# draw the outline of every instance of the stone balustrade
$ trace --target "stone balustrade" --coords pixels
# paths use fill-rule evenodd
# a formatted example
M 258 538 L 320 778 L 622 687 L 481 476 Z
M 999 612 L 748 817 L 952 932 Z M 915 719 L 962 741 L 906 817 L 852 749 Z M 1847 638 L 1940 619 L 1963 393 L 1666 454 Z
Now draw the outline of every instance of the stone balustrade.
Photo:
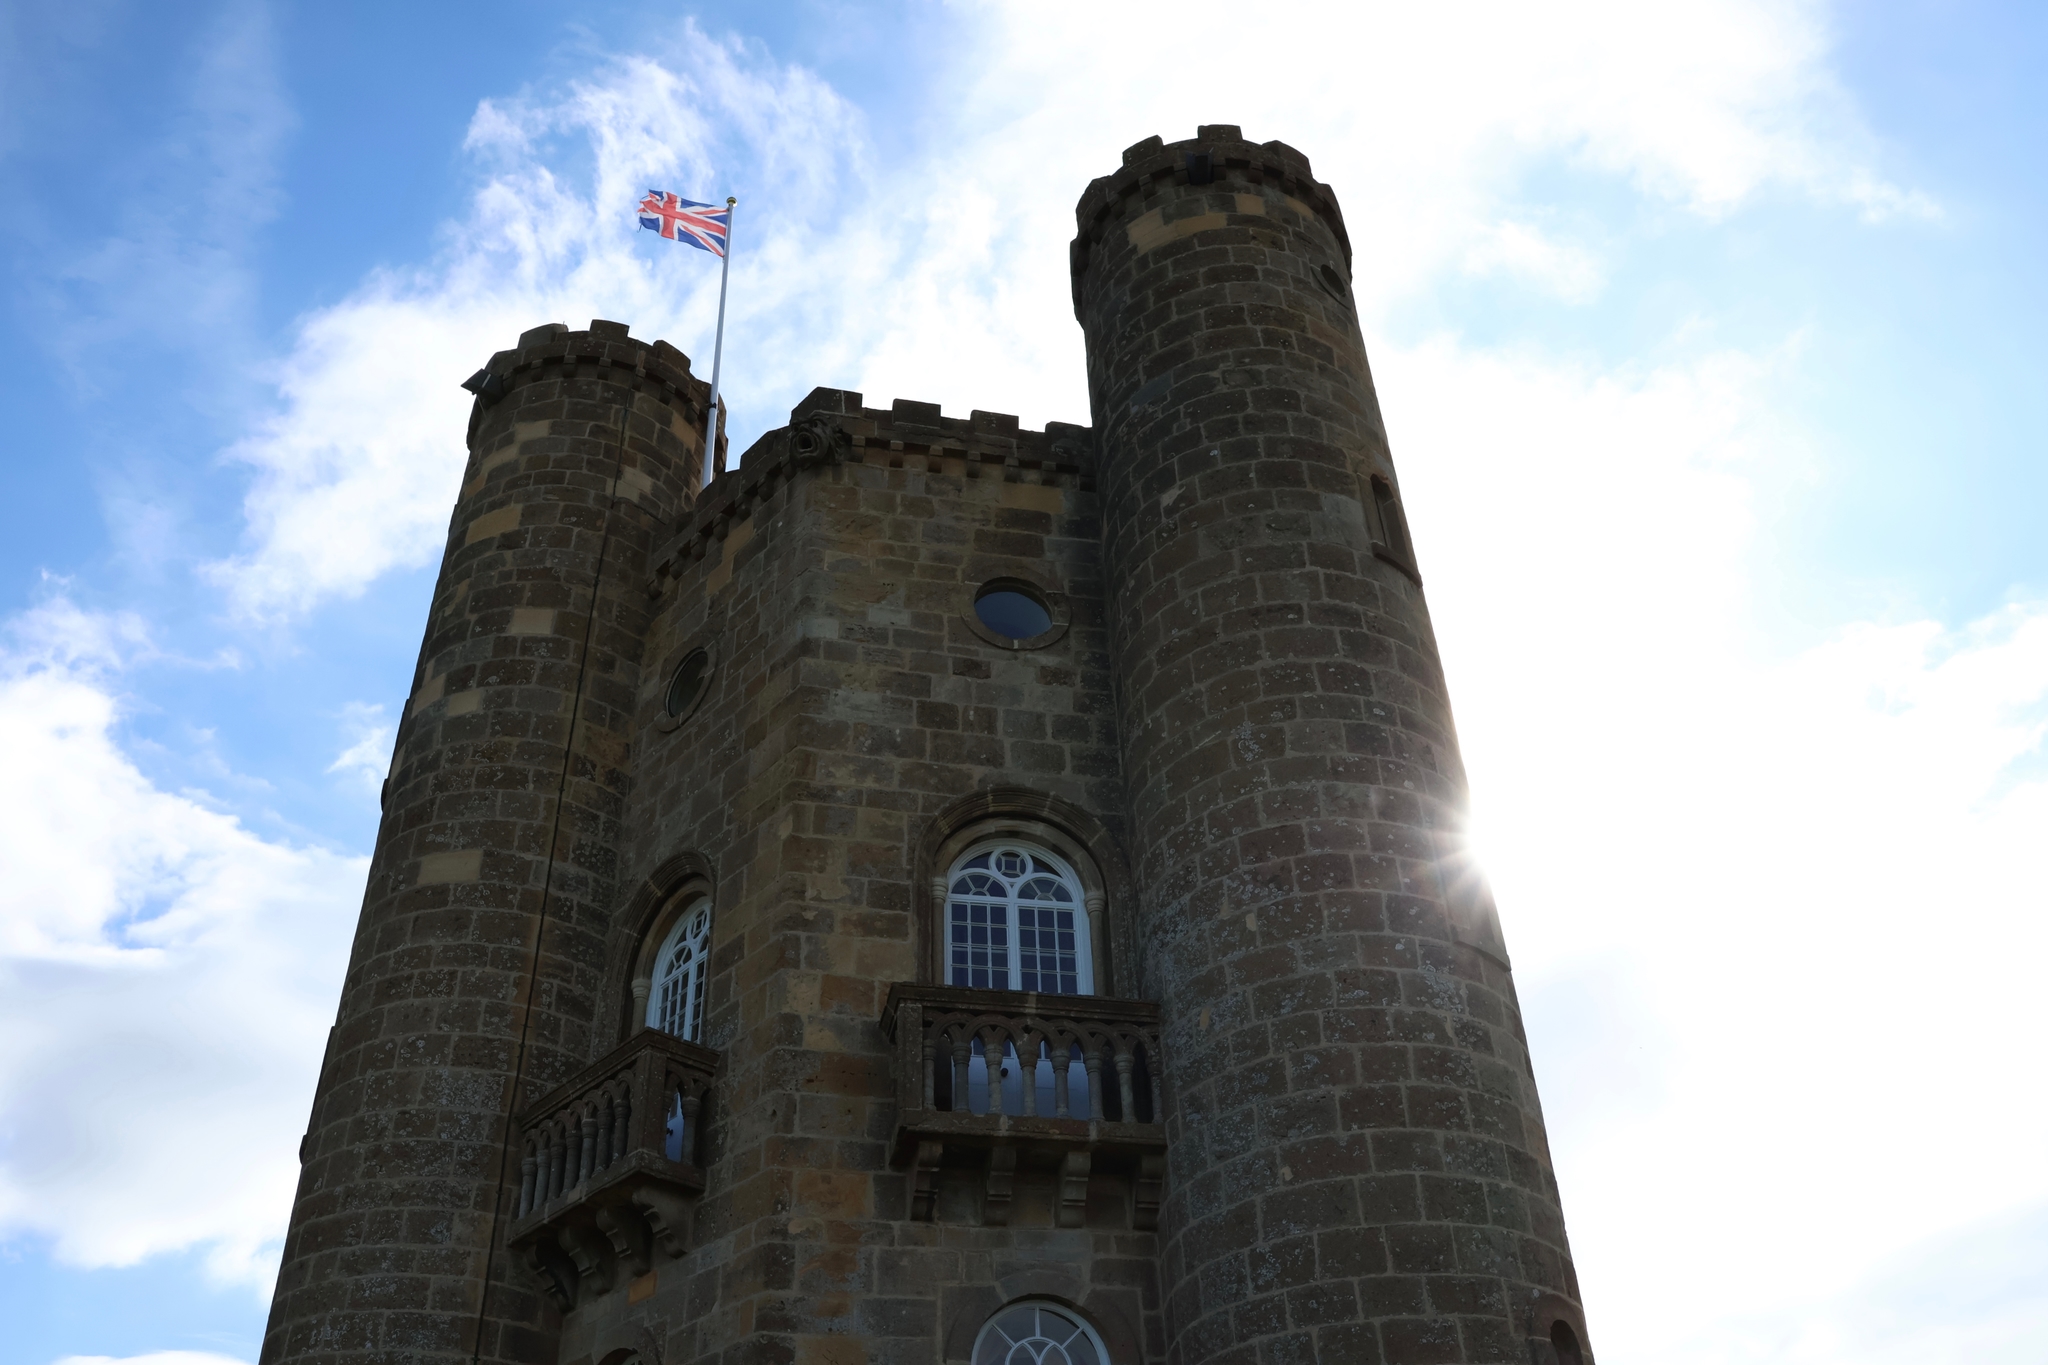
M 897 1158 L 914 1166 L 912 1218 L 934 1221 L 947 1201 L 964 1216 L 971 1205 L 983 1224 L 1008 1224 L 1020 1190 L 1041 1186 L 1051 1196 L 1041 1201 L 1055 1226 L 1082 1226 L 1115 1213 L 1102 1207 L 1122 1199 L 1129 1227 L 1155 1226 L 1165 1150 L 1158 1009 L 1154 1004 L 1106 998 L 899 984 L 889 994 L 882 1019 L 897 1052 Z M 973 1191 L 961 1173 L 973 1171 Z
M 543 1286 L 566 1312 L 586 1292 L 608 1292 L 621 1268 L 636 1276 L 649 1272 L 655 1250 L 674 1258 L 688 1249 L 690 1211 L 705 1185 L 697 1153 L 704 1105 L 719 1063 L 719 1053 L 655 1030 L 645 1030 L 528 1107 L 520 1114 L 520 1177 L 517 1213 L 507 1243 L 526 1256 Z

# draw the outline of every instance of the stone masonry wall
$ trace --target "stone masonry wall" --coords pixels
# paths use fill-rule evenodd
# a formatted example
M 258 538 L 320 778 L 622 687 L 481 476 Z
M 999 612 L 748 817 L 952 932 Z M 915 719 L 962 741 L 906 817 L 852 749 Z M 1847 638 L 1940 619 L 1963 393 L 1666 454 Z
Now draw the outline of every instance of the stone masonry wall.
M 1019 430 L 1016 419 L 816 390 L 735 469 L 698 490 L 707 393 L 680 353 L 610 323 L 534 329 L 477 376 L 469 460 L 394 761 L 358 934 L 310 1125 L 263 1364 L 894 1365 L 963 1362 L 990 1311 L 1025 1294 L 1066 1300 L 1097 1324 L 1117 1365 L 1556 1362 L 1553 1325 L 1586 1335 L 1498 916 L 1456 838 L 1466 793 L 1450 709 L 1349 287 L 1350 251 L 1335 199 L 1297 151 L 1213 125 L 1185 144 L 1139 143 L 1081 198 L 1072 261 L 1096 426 Z M 983 819 L 1029 817 L 1057 829 L 1101 865 L 1108 957 L 1098 990 L 1158 1004 L 1164 1024 L 1165 1185 L 1157 1232 L 1142 1231 L 1116 1155 L 1086 1171 L 1061 1228 L 1057 1176 L 1018 1163 L 1005 1226 L 987 1225 L 976 1146 L 932 1143 L 930 1221 L 917 1221 L 897 1125 L 895 1055 L 879 1017 L 891 983 L 934 979 L 930 885 L 941 841 Z M 507 1120 L 642 1026 L 631 982 L 665 900 L 688 889 L 715 904 L 705 1044 L 721 1053 L 697 1153 L 705 1179 L 682 1252 L 582 1280 L 566 1316 L 505 1243 L 521 1176 Z M 975 588 L 998 577 L 1035 583 L 1064 631 L 1021 649 L 975 621 Z M 668 679 L 694 648 L 713 658 L 702 702 L 679 723 L 663 714 Z
M 947 420 L 929 403 L 865 410 L 858 395 L 820 389 L 708 494 L 703 509 L 657 557 L 659 594 L 640 705 L 627 886 L 693 851 L 716 869 L 716 917 L 706 1042 L 724 1052 L 694 1250 L 571 1314 L 562 1360 L 597 1365 L 619 1350 L 660 1347 L 664 1362 L 927 1362 L 962 1359 L 989 1310 L 1022 1292 L 1051 1292 L 1086 1305 L 1128 1344 L 1119 1361 L 1158 1358 L 1154 1238 L 1105 1216 L 1101 1226 L 1060 1230 L 1024 1211 L 1009 1227 L 910 1222 L 907 1175 L 890 1161 L 896 1077 L 878 1017 L 888 983 L 920 975 L 913 874 L 919 840 L 935 817 L 977 792 L 1026 787 L 1114 822 L 1121 804 L 1100 600 L 1095 503 L 1084 431 L 1026 432 L 999 414 Z M 994 575 L 1026 575 L 1072 600 L 1070 630 L 1052 647 L 1018 653 L 991 645 L 968 625 L 974 586 Z M 708 696 L 688 724 L 670 734 L 655 726 L 666 671 L 701 644 L 718 657 Z M 640 922 L 618 924 L 613 961 L 628 960 Z
M 1139 143 L 1081 198 L 1072 262 L 1097 432 L 1111 644 L 1138 875 L 1143 982 L 1163 1008 L 1169 1078 L 1169 1181 L 1161 1228 L 1170 1358 L 1175 1363 L 1548 1361 L 1550 1323 L 1563 1315 L 1585 1339 L 1534 1083 L 1505 957 L 1484 891 L 1464 884 L 1453 838 L 1465 791 L 1443 678 L 1399 510 L 1375 506 L 1398 489 L 1349 291 L 1349 246 L 1334 198 L 1297 151 L 1216 125 L 1183 144 Z
M 491 361 L 410 701 L 400 727 L 364 907 L 302 1157 L 305 1161 L 262 1355 L 265 1365 L 554 1361 L 558 1322 L 524 1268 L 511 1264 L 498 1237 L 519 1179 L 504 1180 L 506 1123 L 519 1082 L 537 1094 L 583 1063 L 589 1053 L 618 867 L 649 604 L 643 589 L 649 547 L 693 498 L 706 392 L 674 349 L 631 340 L 622 324 L 595 322 L 587 333 L 540 327 Z

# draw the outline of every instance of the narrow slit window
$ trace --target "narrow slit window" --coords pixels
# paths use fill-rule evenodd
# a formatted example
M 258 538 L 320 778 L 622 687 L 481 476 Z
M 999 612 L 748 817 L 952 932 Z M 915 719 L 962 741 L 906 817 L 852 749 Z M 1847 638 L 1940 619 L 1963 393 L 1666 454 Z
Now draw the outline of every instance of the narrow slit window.
M 1404 562 L 1413 565 L 1414 558 L 1403 514 L 1397 497 L 1389 481 L 1375 474 L 1370 481 L 1383 546 Z

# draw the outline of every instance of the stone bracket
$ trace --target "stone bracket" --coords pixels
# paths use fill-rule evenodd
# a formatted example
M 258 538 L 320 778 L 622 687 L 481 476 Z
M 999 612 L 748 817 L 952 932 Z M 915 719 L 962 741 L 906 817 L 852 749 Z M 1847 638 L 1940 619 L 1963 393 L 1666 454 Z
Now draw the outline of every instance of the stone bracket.
M 1010 1146 L 998 1146 L 990 1149 L 983 1217 L 984 1226 L 1007 1226 L 1009 1222 L 1017 1162 L 1017 1148 Z
M 913 1169 L 911 1218 L 915 1221 L 931 1222 L 935 1220 L 939 1172 L 944 1152 L 944 1143 L 937 1141 L 922 1141 L 917 1144 Z
M 1134 1229 L 1152 1231 L 1157 1229 L 1159 1210 L 1162 1198 L 1166 1164 L 1164 1155 L 1148 1155 L 1140 1158 L 1137 1177 L 1134 1185 L 1132 1225 Z
M 1060 1227 L 1076 1228 L 1085 1226 L 1086 1208 L 1092 1163 L 1092 1154 L 1086 1151 L 1072 1151 L 1064 1155 L 1061 1168 L 1057 1222 Z

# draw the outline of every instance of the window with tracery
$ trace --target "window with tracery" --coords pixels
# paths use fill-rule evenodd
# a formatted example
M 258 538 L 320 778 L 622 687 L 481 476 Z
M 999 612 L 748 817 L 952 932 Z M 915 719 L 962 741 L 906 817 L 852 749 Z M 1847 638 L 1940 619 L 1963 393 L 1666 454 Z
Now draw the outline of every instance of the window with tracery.
M 711 922 L 711 902 L 706 898 L 689 907 L 678 919 L 655 955 L 647 1011 L 646 1025 L 691 1041 L 701 1041 Z
M 1088 918 L 1081 883 L 1069 864 L 1044 849 L 1021 842 L 999 841 L 972 846 L 950 869 L 945 913 L 948 984 L 1058 994 L 1093 994 L 1095 988 Z
M 996 1313 L 981 1330 L 972 1355 L 972 1365 L 1110 1365 L 1109 1355 L 1094 1330 L 1071 1311 L 1053 1303 L 1028 1301 L 1010 1305 Z

